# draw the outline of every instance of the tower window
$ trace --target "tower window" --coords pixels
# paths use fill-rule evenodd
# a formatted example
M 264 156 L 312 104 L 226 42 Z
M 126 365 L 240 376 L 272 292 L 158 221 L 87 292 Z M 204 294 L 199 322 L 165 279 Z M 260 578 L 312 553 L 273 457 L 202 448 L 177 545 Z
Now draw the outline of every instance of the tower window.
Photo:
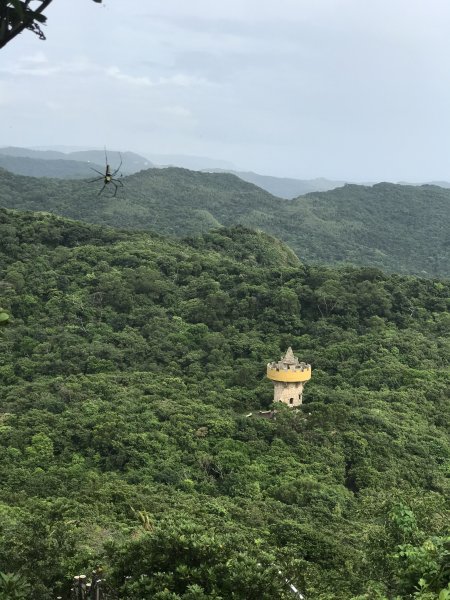
M 289 404 L 292 405 L 294 401 L 294 398 L 290 398 L 289 400 Z

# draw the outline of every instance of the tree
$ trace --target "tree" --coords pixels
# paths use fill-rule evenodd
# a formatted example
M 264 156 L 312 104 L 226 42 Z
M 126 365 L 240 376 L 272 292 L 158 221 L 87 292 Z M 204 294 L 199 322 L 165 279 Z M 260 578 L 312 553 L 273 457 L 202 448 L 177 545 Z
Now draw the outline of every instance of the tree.
M 19 34 L 26 29 L 30 30 L 37 35 L 42 40 L 46 39 L 41 27 L 46 23 L 47 18 L 43 13 L 48 7 L 53 0 L 0 0 L 0 49 L 4 46 Z M 38 2 L 40 5 L 33 8 L 29 5 Z M 101 4 L 102 0 L 93 0 L 93 1 Z
M 19 574 L 6 573 L 0 572 L 0 600 L 24 600 L 29 597 L 30 587 L 24 578 Z

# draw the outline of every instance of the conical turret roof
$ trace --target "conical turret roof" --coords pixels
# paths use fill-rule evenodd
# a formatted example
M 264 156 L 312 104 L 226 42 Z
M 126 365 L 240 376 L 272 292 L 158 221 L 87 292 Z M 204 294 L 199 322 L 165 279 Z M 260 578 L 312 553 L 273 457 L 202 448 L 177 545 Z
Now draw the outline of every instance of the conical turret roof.
M 294 364 L 298 363 L 298 359 L 294 356 L 292 348 L 289 345 L 289 347 L 284 357 L 285 358 L 282 358 L 281 362 L 287 364 Z

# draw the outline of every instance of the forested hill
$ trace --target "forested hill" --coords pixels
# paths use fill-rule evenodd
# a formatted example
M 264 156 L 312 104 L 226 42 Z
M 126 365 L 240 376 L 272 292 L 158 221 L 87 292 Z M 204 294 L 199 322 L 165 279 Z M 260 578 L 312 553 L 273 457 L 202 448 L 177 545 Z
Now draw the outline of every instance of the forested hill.
M 265 231 L 288 243 L 302 260 L 313 263 L 373 265 L 393 272 L 450 276 L 450 190 L 429 186 L 418 187 L 381 184 L 370 187 L 350 185 L 331 191 L 303 196 L 291 201 L 282 200 L 230 174 L 208 174 L 174 168 L 146 170 L 123 179 L 124 186 L 114 199 L 109 188 L 101 197 L 96 196 L 103 184 L 22 177 L 0 170 L 0 205 L 11 208 L 48 211 L 89 222 L 129 228 L 150 229 L 159 233 L 180 236 L 193 235 L 221 226 L 240 224 Z
M 0 204 L 6 207 L 33 210 L 44 210 L 90 222 L 130 228 L 148 228 L 163 234 L 184 235 L 195 234 L 218 226 L 236 223 L 245 215 L 256 207 L 268 213 L 276 205 L 283 202 L 257 187 L 229 174 L 208 174 L 176 168 L 146 170 L 123 179 L 124 187 L 114 199 L 110 189 L 98 197 L 102 184 L 90 184 L 84 181 L 63 181 L 21 177 L 0 169 Z
M 26 157 L 19 157 L 6 155 L 2 154 L 0 149 L 0 167 L 16 174 L 34 177 L 39 177 L 62 178 L 66 179 L 71 178 L 92 178 L 96 175 L 91 168 L 95 168 L 101 172 L 105 169 L 104 165 L 73 160 L 55 159 L 38 159 Z
M 298 203 L 304 206 L 311 218 L 319 219 L 328 224 L 334 223 L 341 232 L 336 242 L 341 241 L 341 236 L 347 239 L 347 246 L 341 249 L 336 243 L 337 257 L 354 262 L 365 262 L 395 271 L 405 270 L 421 274 L 450 276 L 450 190 L 431 185 L 413 186 L 380 183 L 372 186 L 349 185 L 322 193 L 313 193 L 297 199 Z M 284 239 L 292 243 L 292 233 L 289 239 L 285 235 Z M 354 253 L 356 251 L 362 254 L 359 260 Z M 401 263 L 404 269 L 398 269 Z
M 11 315 L 10 324 L 0 330 L 0 570 L 18 574 L 26 598 L 44 600 L 67 595 L 71 577 L 103 564 L 108 582 L 125 598 L 155 598 L 161 600 L 286 600 L 291 597 L 285 576 L 311 600 L 411 600 L 422 577 L 430 600 L 435 600 L 447 581 L 450 447 L 449 438 L 450 283 L 384 274 L 375 268 L 335 270 L 301 265 L 288 249 L 271 237 L 241 228 L 222 229 L 187 241 L 168 240 L 155 234 L 122 231 L 70 221 L 50 215 L 0 210 L 0 306 Z M 289 345 L 314 368 L 299 413 L 280 409 L 274 422 L 246 414 L 271 406 L 272 385 L 265 377 L 265 363 L 279 357 Z

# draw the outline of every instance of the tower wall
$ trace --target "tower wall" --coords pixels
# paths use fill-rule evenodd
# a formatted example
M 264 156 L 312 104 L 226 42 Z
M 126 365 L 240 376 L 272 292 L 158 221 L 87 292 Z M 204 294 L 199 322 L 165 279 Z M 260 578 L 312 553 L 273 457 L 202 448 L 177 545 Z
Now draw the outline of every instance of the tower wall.
M 296 407 L 302 405 L 303 383 L 288 383 L 278 382 L 274 381 L 274 402 L 281 402 L 291 407 Z

